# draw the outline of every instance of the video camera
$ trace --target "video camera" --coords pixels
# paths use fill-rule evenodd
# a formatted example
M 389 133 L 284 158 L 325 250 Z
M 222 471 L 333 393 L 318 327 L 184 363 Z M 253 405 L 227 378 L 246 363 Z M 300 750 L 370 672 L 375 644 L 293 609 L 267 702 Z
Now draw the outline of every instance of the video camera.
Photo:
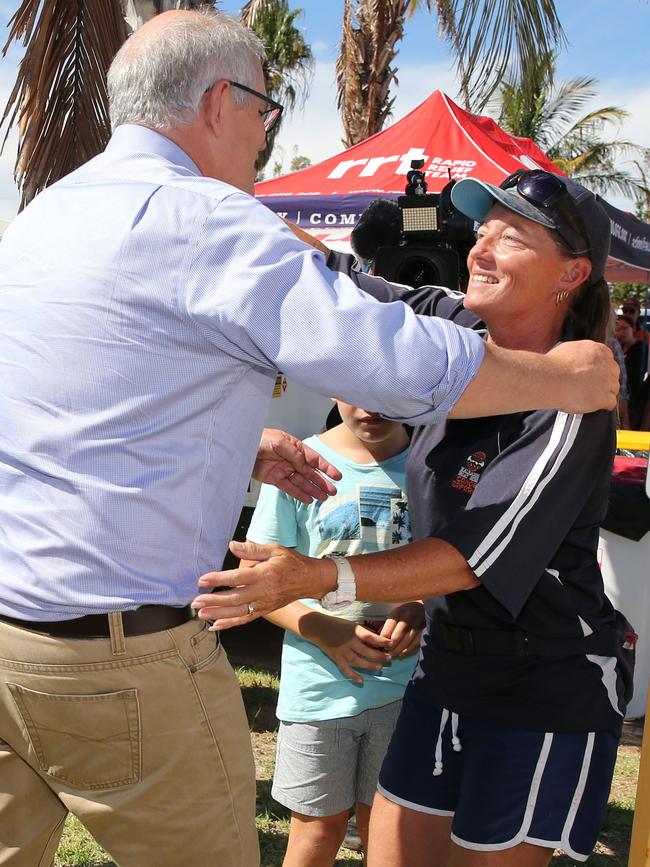
M 407 182 L 404 196 L 399 197 L 397 202 L 400 212 L 400 243 L 395 246 L 379 246 L 376 253 L 374 273 L 390 281 L 405 284 L 417 288 L 423 285 L 438 285 L 457 290 L 465 288 L 467 281 L 466 259 L 468 251 L 474 243 L 474 222 L 459 212 L 451 203 L 451 191 L 456 181 L 450 180 L 439 194 L 427 194 L 426 178 L 423 170 L 424 160 L 411 160 L 411 170 L 406 174 Z

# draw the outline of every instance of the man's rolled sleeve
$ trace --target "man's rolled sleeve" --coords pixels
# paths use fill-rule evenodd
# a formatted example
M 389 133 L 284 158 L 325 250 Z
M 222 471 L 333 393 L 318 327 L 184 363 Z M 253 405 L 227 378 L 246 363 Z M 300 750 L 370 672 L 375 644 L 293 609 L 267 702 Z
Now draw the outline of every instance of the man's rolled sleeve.
M 202 229 L 184 290 L 187 310 L 206 338 L 222 351 L 263 368 L 282 371 L 292 379 L 320 393 L 338 398 L 397 420 L 418 424 L 440 420 L 450 411 L 480 367 L 485 349 L 479 335 L 438 319 L 419 316 L 401 302 L 381 303 L 369 297 L 346 275 L 328 270 L 324 256 L 303 244 L 268 209 L 243 194 L 231 194 L 216 206 Z

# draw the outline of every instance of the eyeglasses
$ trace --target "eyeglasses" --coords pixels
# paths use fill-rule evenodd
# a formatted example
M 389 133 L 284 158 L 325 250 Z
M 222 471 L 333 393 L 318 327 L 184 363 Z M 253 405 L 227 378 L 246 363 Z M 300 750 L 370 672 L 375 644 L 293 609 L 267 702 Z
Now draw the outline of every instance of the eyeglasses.
M 550 211 L 550 215 L 555 224 L 555 230 L 575 255 L 587 255 L 592 252 L 588 241 L 589 235 L 562 178 L 543 170 L 519 170 L 508 177 L 500 186 L 504 190 L 516 188 L 517 193 L 536 207 Z
M 636 307 L 630 306 L 623 306 L 621 309 L 624 314 L 635 314 L 638 312 Z
M 270 106 L 261 114 L 263 122 L 265 133 L 268 136 L 277 126 L 283 113 L 284 109 L 282 105 L 266 95 L 236 81 L 226 79 L 230 85 L 257 97 Z M 214 84 L 204 90 L 204 94 L 210 91 L 214 85 Z
M 282 105 L 266 95 L 236 81 L 226 79 L 230 85 L 257 97 L 270 106 L 261 114 L 263 122 L 265 133 L 268 136 L 277 126 L 283 113 L 284 109 Z M 214 87 L 214 83 L 209 87 L 203 93 L 209 92 Z
M 277 127 L 283 112 L 283 106 L 266 95 L 259 92 L 249 87 L 232 80 L 228 80 L 231 86 L 235 87 L 257 97 L 267 103 L 270 106 L 262 114 L 263 121 L 265 132 L 267 136 Z

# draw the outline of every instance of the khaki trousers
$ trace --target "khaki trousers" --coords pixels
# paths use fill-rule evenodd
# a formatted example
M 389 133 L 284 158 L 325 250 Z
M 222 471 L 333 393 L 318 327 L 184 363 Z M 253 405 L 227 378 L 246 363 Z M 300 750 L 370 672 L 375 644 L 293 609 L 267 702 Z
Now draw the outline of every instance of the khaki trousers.
M 67 811 L 75 814 L 120 867 L 258 867 L 259 853 L 255 824 L 255 774 L 248 726 L 237 681 L 215 634 L 197 619 L 160 633 L 124 638 L 120 614 L 111 614 L 111 639 L 58 639 L 0 622 L 0 864 L 15 867 L 51 867 Z

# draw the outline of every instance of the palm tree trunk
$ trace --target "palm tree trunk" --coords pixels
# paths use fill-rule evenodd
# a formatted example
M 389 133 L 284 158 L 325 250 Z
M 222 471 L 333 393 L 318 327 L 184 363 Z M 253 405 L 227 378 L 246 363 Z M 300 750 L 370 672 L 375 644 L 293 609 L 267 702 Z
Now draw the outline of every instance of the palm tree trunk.
M 389 95 L 391 82 L 396 81 L 395 70 L 390 66 L 397 53 L 395 44 L 402 38 L 406 16 L 411 0 L 345 0 L 340 53 L 336 64 L 337 100 L 345 132 L 344 145 L 349 147 L 380 131 L 389 115 L 394 101 Z

